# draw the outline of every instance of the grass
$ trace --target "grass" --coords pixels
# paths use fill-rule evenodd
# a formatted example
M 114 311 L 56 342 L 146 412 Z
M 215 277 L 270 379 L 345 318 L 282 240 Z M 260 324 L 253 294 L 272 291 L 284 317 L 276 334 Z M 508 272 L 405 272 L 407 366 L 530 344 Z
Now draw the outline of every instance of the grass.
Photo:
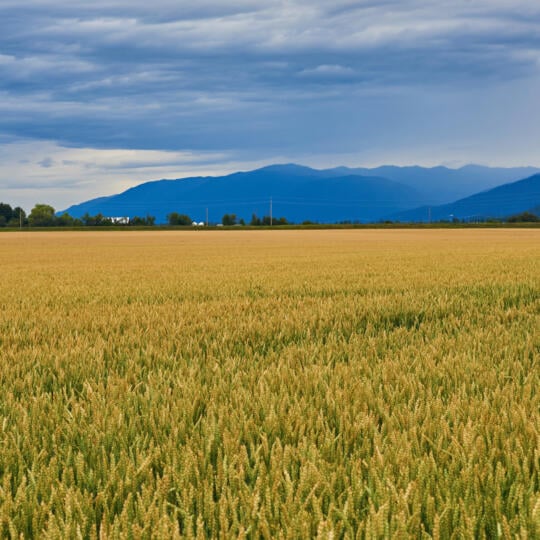
M 540 231 L 536 229 L 458 230 L 383 230 L 176 232 L 113 232 L 16 233 L 0 236 L 0 384 L 0 536 L 10 538 L 237 538 L 388 538 L 531 538 L 540 537 Z

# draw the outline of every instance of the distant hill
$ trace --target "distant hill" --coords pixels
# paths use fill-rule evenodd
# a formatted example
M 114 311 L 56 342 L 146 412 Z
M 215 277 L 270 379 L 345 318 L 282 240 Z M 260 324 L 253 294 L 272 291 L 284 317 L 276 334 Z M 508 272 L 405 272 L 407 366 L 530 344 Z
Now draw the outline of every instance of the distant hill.
M 428 204 L 444 204 L 511 182 L 526 178 L 540 172 L 540 169 L 529 167 L 505 168 L 494 168 L 475 165 L 468 165 L 457 169 L 452 169 L 445 167 L 424 168 L 417 166 L 406 167 L 386 166 L 374 168 L 353 168 L 339 167 L 331 171 L 336 175 L 355 174 L 384 177 L 409 186 L 422 194 Z
M 540 173 L 528 178 L 491 189 L 457 201 L 453 203 L 431 207 L 425 206 L 411 210 L 397 213 L 389 217 L 394 220 L 413 222 L 427 222 L 431 213 L 431 221 L 448 220 L 455 218 L 469 220 L 491 218 L 503 218 L 526 211 L 537 213 L 540 208 Z
M 422 204 L 426 200 L 417 191 L 410 187 L 386 178 L 353 174 L 339 175 L 334 172 L 322 171 L 296 165 L 276 165 L 249 172 L 241 172 L 222 177 L 202 177 L 173 180 L 163 180 L 145 183 L 114 196 L 91 200 L 64 210 L 74 217 L 81 217 L 86 213 L 93 215 L 100 213 L 106 216 L 156 216 L 156 223 L 165 223 L 167 214 L 174 212 L 184 213 L 199 221 L 205 219 L 205 212 L 208 207 L 211 222 L 220 221 L 224 213 L 234 213 L 248 222 L 254 212 L 260 217 L 269 214 L 271 198 L 274 217 L 284 216 L 291 222 L 299 223 L 306 220 L 322 222 L 355 221 L 377 221 L 383 216 Z
M 185 213 L 199 221 L 204 219 L 208 207 L 211 222 L 219 221 L 224 213 L 235 213 L 249 222 L 253 212 L 260 216 L 269 215 L 270 197 L 273 202 L 273 216 L 285 216 L 289 221 L 300 222 L 306 220 L 322 222 L 357 221 L 377 221 L 413 208 L 426 207 L 403 214 L 413 220 L 427 219 L 427 206 L 434 207 L 534 174 L 540 170 L 532 168 L 497 169 L 471 165 L 459 169 L 385 166 L 372 169 L 339 167 L 323 171 L 293 164 L 268 166 L 254 171 L 237 173 L 220 177 L 203 177 L 147 182 L 118 195 L 91 200 L 71 207 L 65 210 L 75 217 L 80 217 L 86 213 L 93 215 L 100 213 L 106 216 L 138 216 L 154 215 L 159 223 L 165 222 L 167 214 L 173 212 Z M 440 215 L 455 213 L 444 207 Z M 500 215 L 490 207 L 491 215 Z M 479 212 L 464 212 L 468 215 Z

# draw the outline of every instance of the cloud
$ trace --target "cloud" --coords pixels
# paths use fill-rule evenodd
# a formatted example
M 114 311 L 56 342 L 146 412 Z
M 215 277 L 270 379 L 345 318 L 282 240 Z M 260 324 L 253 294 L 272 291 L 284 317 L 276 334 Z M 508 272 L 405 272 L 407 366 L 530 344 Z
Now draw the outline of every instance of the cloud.
M 46 157 L 37 163 L 43 168 L 49 168 L 53 167 L 55 163 L 53 159 L 49 157 Z
M 342 77 L 347 78 L 355 75 L 355 70 L 349 67 L 336 64 L 332 65 L 319 65 L 313 68 L 303 69 L 300 73 L 301 76 L 313 77 L 332 78 L 340 78 Z
M 46 201 L 59 209 L 89 198 L 116 193 L 148 180 L 219 174 L 223 171 L 232 172 L 244 166 L 250 168 L 265 164 L 261 162 L 238 162 L 233 154 L 209 152 L 177 151 L 83 148 L 66 147 L 55 142 L 26 139 L 9 139 L 3 136 L 0 147 L 0 192 L 6 201 L 30 209 L 36 202 Z
M 365 154 L 366 147 L 389 160 L 412 141 L 419 148 L 430 148 L 434 138 L 443 146 L 493 147 L 494 160 L 510 139 L 523 147 L 540 143 L 534 127 L 540 113 L 540 106 L 530 89 L 537 89 L 540 78 L 540 4 L 535 0 L 295 0 L 233 0 L 226 2 L 219 0 L 154 0 L 111 0 L 1 0 L 0 15 L 0 133 L 15 139 L 49 142 L 54 145 L 100 151 L 134 150 L 163 152 L 171 159 L 170 153 L 193 152 L 221 156 L 224 171 L 232 154 L 252 163 L 285 154 L 291 156 Z M 43 153 L 31 162 L 40 163 L 48 156 L 56 162 L 40 169 L 60 176 L 74 156 Z M 102 169 L 93 167 L 96 185 L 103 189 Z M 133 167 L 147 175 L 153 170 Z M 519 95 L 522 102 L 507 97 Z M 124 163 L 127 158 L 113 154 Z

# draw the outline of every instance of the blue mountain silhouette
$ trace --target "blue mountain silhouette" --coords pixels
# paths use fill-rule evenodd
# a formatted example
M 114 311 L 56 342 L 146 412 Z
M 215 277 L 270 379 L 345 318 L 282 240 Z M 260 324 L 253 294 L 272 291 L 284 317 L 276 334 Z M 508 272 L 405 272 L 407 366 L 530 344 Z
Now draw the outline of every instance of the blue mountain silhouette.
M 484 215 L 496 217 L 531 208 L 540 201 L 534 200 L 525 208 L 522 204 L 527 197 L 511 189 L 502 196 L 496 191 L 492 199 L 481 194 L 474 195 L 478 204 L 459 201 L 450 205 L 452 192 L 470 195 L 488 188 L 523 178 L 520 174 L 539 171 L 531 168 L 497 169 L 471 165 L 460 169 L 385 166 L 374 169 L 354 169 L 343 167 L 319 170 L 294 164 L 273 165 L 252 171 L 236 173 L 219 177 L 197 177 L 173 180 L 161 180 L 144 183 L 117 195 L 95 199 L 73 206 L 65 210 L 75 217 L 100 213 L 106 216 L 155 216 L 157 223 L 165 223 L 170 212 L 187 214 L 197 221 L 204 221 L 207 208 L 211 222 L 219 222 L 224 213 L 233 213 L 249 222 L 253 213 L 261 217 L 269 214 L 271 199 L 274 217 L 284 216 L 291 222 L 299 223 L 306 220 L 331 223 L 343 221 L 374 222 L 390 217 L 403 220 L 420 221 L 428 219 L 430 206 L 432 219 L 447 219 L 451 213 L 457 216 Z M 441 200 L 447 204 L 439 205 Z
M 207 207 L 211 221 L 220 221 L 223 214 L 233 213 L 249 222 L 253 213 L 261 217 L 270 213 L 270 200 L 272 200 L 273 216 L 285 216 L 289 221 L 298 223 L 307 220 L 323 222 L 334 222 L 347 220 L 370 221 L 378 220 L 382 216 L 421 204 L 425 200 L 415 189 L 385 178 L 355 175 L 335 176 L 321 171 L 293 165 L 267 167 L 249 172 L 241 172 L 222 177 L 203 177 L 147 182 L 114 196 L 96 199 L 71 207 L 66 210 L 73 217 L 81 217 L 86 213 L 93 215 L 100 213 L 106 216 L 135 216 L 154 215 L 157 223 L 164 223 L 168 214 L 174 212 L 187 214 L 196 220 L 204 220 Z
M 478 219 L 495 218 L 503 218 L 527 211 L 537 214 L 540 207 L 540 173 L 528 178 L 497 187 L 448 204 L 432 207 L 425 206 L 411 210 L 398 213 L 389 218 L 396 220 L 410 222 L 425 222 L 429 220 L 430 216 L 433 221 L 457 219 L 471 221 Z

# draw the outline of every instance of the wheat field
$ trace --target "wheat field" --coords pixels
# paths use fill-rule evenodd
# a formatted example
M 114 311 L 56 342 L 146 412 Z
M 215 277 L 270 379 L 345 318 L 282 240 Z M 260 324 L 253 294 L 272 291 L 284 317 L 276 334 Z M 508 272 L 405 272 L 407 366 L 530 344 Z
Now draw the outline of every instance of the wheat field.
M 540 538 L 540 230 L 473 230 L 208 231 L 13 233 L 0 234 L 0 535 L 5 538 Z

